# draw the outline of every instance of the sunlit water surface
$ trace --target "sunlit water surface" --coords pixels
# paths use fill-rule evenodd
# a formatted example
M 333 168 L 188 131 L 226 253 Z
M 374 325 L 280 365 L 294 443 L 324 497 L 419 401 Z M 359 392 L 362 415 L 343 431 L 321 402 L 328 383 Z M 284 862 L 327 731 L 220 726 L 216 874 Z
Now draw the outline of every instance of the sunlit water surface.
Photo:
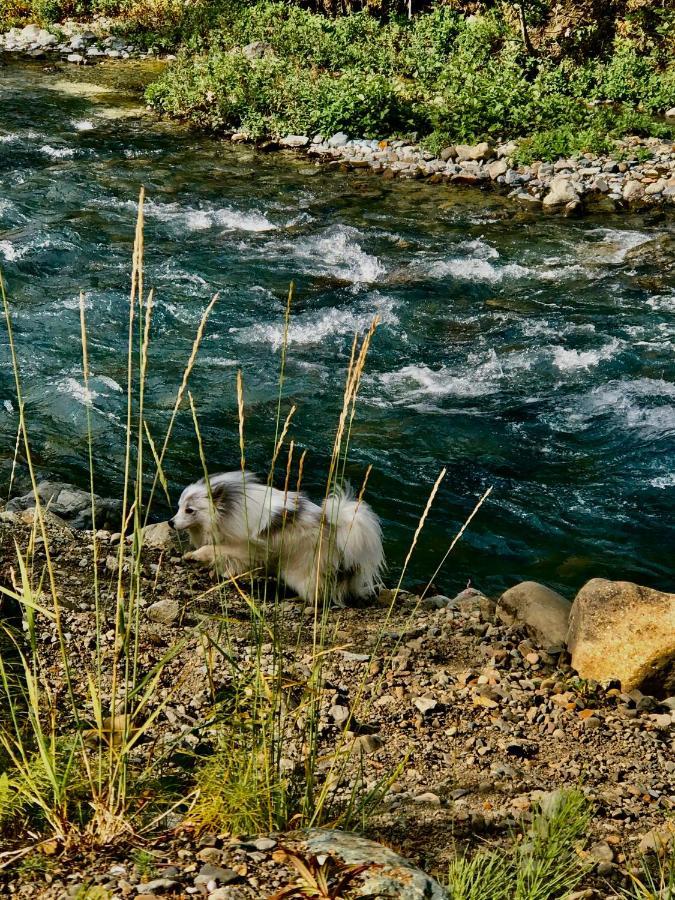
M 392 572 L 397 573 L 434 480 L 443 467 L 448 468 L 411 566 L 411 582 L 427 578 L 482 492 L 491 484 L 494 491 L 435 582 L 448 592 L 471 582 L 489 591 L 530 576 L 560 586 L 569 594 L 592 575 L 631 579 L 673 589 L 675 461 L 675 267 L 674 219 L 662 213 L 569 220 L 523 212 L 495 195 L 316 169 L 306 159 L 265 155 L 155 121 L 119 83 L 131 70 L 111 66 L 86 71 L 8 65 L 0 69 L 0 260 L 8 286 L 35 460 L 41 472 L 87 485 L 86 395 L 82 382 L 78 297 L 83 290 L 88 324 L 97 490 L 104 495 L 119 495 L 123 462 L 130 255 L 139 185 L 147 187 L 146 284 L 156 290 L 146 408 L 149 427 L 161 439 L 201 313 L 214 291 L 220 291 L 192 383 L 209 465 L 215 470 L 238 465 L 235 378 L 241 368 L 246 385 L 248 465 L 265 474 L 273 446 L 285 300 L 291 279 L 297 286 L 291 319 L 283 410 L 298 406 L 291 433 L 298 452 L 306 448 L 305 485 L 318 494 L 326 472 L 353 334 L 380 316 L 354 425 L 348 475 L 358 485 L 372 463 L 368 495 L 383 519 Z M 0 475 L 6 491 L 19 421 L 5 336 L 0 347 Z M 166 468 L 173 490 L 201 473 L 191 417 L 187 409 L 180 414 Z

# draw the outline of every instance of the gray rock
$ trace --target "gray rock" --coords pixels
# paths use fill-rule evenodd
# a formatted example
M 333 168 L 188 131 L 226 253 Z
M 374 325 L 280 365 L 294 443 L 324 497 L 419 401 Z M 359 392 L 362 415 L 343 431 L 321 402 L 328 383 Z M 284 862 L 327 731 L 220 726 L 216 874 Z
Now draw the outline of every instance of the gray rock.
M 279 145 L 288 148 L 297 149 L 307 147 L 310 142 L 309 137 L 301 135 L 287 135 L 279 140 Z
M 436 880 L 390 849 L 354 834 L 335 830 L 316 829 L 303 833 L 302 840 L 310 853 L 317 855 L 329 854 L 335 856 L 348 865 L 359 865 L 364 864 L 370 866 L 359 877 L 358 895 L 401 900 L 449 900 L 448 894 Z
M 168 625 L 174 622 L 180 616 L 180 606 L 177 601 L 170 599 L 164 599 L 155 602 L 147 608 L 146 613 L 147 618 L 155 622 Z
M 602 177 L 597 177 L 599 178 L 594 179 L 590 186 L 590 190 L 605 193 L 609 191 L 609 186 L 606 180 Z
M 211 882 L 222 885 L 227 885 L 239 880 L 240 876 L 231 869 L 217 866 L 207 863 L 200 870 L 194 881 L 194 885 L 207 885 Z
M 672 107 L 665 112 L 665 117 L 669 119 L 675 119 L 675 107 Z
M 253 41 L 241 48 L 242 54 L 249 60 L 261 59 L 266 55 L 274 52 L 272 46 L 260 41 Z
M 343 147 L 347 144 L 349 139 L 347 135 L 343 132 L 339 132 L 328 139 L 327 143 L 329 147 L 334 148 L 338 148 Z
M 376 734 L 364 734 L 357 737 L 354 741 L 353 747 L 357 754 L 362 753 L 366 755 L 369 755 L 378 751 L 384 746 L 384 742 L 380 736 Z
M 78 53 L 70 53 L 67 57 L 67 62 L 79 64 L 84 62 L 85 58 L 82 54 Z
M 162 894 L 172 892 L 180 886 L 178 881 L 168 878 L 158 878 L 146 883 L 141 883 L 136 885 L 136 890 L 138 894 Z
M 536 643 L 549 652 L 558 652 L 565 646 L 570 612 L 573 604 L 559 594 L 545 586 L 533 581 L 521 583 L 506 591 L 499 599 L 496 612 L 499 619 L 507 625 L 522 624 Z
M 328 711 L 330 716 L 337 725 L 340 726 L 344 725 L 348 720 L 350 715 L 348 707 L 340 704 L 334 704 Z
M 92 527 L 91 506 L 91 497 L 89 493 L 62 482 L 42 481 L 37 486 L 37 493 L 42 507 L 66 521 L 73 529 L 88 529 Z M 117 527 L 121 514 L 121 502 L 102 498 L 95 494 L 94 499 L 97 527 L 110 530 Z M 9 512 L 17 512 L 35 507 L 35 497 L 32 491 L 26 495 L 11 499 L 4 508 Z
M 424 697 L 416 698 L 413 702 L 418 711 L 424 715 L 434 711 L 438 706 L 438 702 L 432 698 Z
M 428 609 L 443 609 L 454 603 L 447 596 L 441 595 L 433 595 L 433 596 L 424 598 L 421 602 L 421 606 Z

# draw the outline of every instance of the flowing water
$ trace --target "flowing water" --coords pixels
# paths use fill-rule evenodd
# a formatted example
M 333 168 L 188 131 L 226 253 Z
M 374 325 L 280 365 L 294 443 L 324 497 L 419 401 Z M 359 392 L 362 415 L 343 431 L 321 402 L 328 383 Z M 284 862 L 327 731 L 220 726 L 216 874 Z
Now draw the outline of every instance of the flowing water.
M 290 328 L 284 406 L 298 404 L 292 436 L 307 455 L 305 484 L 317 493 L 325 476 L 353 334 L 380 316 L 355 421 L 348 475 L 356 485 L 372 463 L 368 495 L 384 521 L 388 557 L 396 574 L 434 480 L 443 466 L 448 469 L 411 566 L 412 581 L 428 576 L 481 493 L 491 484 L 494 491 L 436 581 L 445 591 L 462 587 L 468 580 L 489 591 L 530 576 L 560 586 L 569 594 L 589 576 L 624 578 L 673 589 L 675 462 L 675 219 L 661 213 L 566 220 L 522 211 L 493 194 L 321 170 L 302 159 L 262 154 L 155 121 L 119 81 L 135 71 L 111 65 L 84 71 L 10 65 L 0 69 L 0 262 L 9 287 L 35 459 L 40 471 L 86 486 L 86 403 L 92 403 L 97 490 L 104 495 L 119 495 L 123 463 L 129 270 L 138 188 L 147 187 L 146 283 L 156 291 L 147 404 L 150 428 L 161 437 L 202 311 L 214 291 L 220 291 L 192 384 L 209 464 L 214 469 L 238 466 L 235 378 L 240 367 L 246 385 L 248 464 L 265 474 L 273 445 L 285 299 L 291 279 L 297 286 Z M 19 421 L 5 337 L 0 344 L 0 474 L 6 491 Z M 190 411 L 182 411 L 166 468 L 173 490 L 201 473 Z M 90 396 L 82 388 L 78 297 L 85 294 L 92 373 Z

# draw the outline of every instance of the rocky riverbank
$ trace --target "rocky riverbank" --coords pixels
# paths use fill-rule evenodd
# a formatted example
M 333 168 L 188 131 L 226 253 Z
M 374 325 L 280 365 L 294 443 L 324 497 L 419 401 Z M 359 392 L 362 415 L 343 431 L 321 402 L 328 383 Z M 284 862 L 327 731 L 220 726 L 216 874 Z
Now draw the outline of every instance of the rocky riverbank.
M 609 157 L 590 153 L 571 159 L 560 159 L 553 163 L 536 161 L 529 165 L 520 165 L 513 159 L 518 144 L 514 141 L 495 146 L 485 142 L 475 145 L 452 145 L 444 149 L 439 159 L 421 147 L 402 141 L 371 141 L 350 139 L 343 132 L 326 139 L 321 136 L 289 136 L 278 141 L 280 147 L 305 150 L 309 155 L 331 165 L 360 170 L 368 169 L 387 178 L 425 179 L 435 183 L 449 183 L 496 188 L 529 208 L 537 207 L 572 214 L 582 213 L 585 209 L 613 211 L 622 209 L 675 204 L 675 143 L 655 138 L 628 137 L 615 142 L 616 152 Z M 246 136 L 234 134 L 232 140 L 242 140 Z
M 68 20 L 47 29 L 35 24 L 26 25 L 22 28 L 12 28 L 0 36 L 0 53 L 21 55 L 33 59 L 58 60 L 79 65 L 89 64 L 101 59 L 145 59 L 157 55 L 152 52 L 142 51 L 127 40 L 111 33 L 111 21 L 99 16 L 86 24 Z
M 580 788 L 593 809 L 588 835 L 578 849 L 584 870 L 577 898 L 617 898 L 645 857 L 657 862 L 675 838 L 669 822 L 675 803 L 673 643 L 675 596 L 619 582 L 589 581 L 574 602 L 530 581 L 492 599 L 470 588 L 453 598 L 402 593 L 389 615 L 390 591 L 370 608 L 335 612 L 323 676 L 320 731 L 322 752 L 328 753 L 344 735 L 368 784 L 397 772 L 381 803 L 365 825 L 366 837 L 382 841 L 438 879 L 415 874 L 420 889 L 382 894 L 410 899 L 447 896 L 441 885 L 451 862 L 461 853 L 510 846 L 514 832 L 528 828 L 537 807 L 555 805 L 557 792 Z M 268 896 L 294 883 L 293 853 L 330 858 L 335 866 L 357 864 L 372 855 L 362 874 L 372 891 L 395 871 L 410 883 L 391 851 L 382 850 L 373 871 L 374 850 L 357 839 L 323 832 L 299 835 L 233 835 L 196 828 L 179 814 L 171 814 L 161 835 L 144 840 L 142 855 L 125 843 L 91 854 L 82 849 L 52 847 L 36 882 L 22 856 L 5 875 L 5 888 L 12 897 L 53 899 L 80 896 L 93 884 L 104 898 L 206 897 L 210 900 L 250 900 Z M 143 599 L 139 629 L 139 671 L 149 672 L 173 647 L 181 649 L 160 672 L 158 688 L 145 713 L 158 712 L 146 739 L 160 756 L 167 752 L 190 761 L 214 739 L 213 702 L 230 684 L 230 667 L 205 652 L 222 640 L 223 606 L 209 576 L 183 563 L 171 531 L 161 523 L 147 531 L 140 575 Z M 47 531 L 57 590 L 66 599 L 60 612 L 75 690 L 85 719 L 89 708 L 87 670 L 97 642 L 91 532 L 75 532 L 53 514 Z M 24 551 L 31 539 L 32 509 L 21 503 L 0 514 L 0 583 L 13 584 L 14 542 Z M 104 653 L 113 639 L 110 602 L 117 571 L 117 535 L 97 532 L 99 587 L 105 622 L 99 637 Z M 245 599 L 230 590 L 226 605 L 231 661 L 245 669 L 254 650 Z M 312 642 L 311 613 L 289 599 L 281 604 L 285 632 L 299 642 L 287 663 L 300 680 Z M 38 651 L 56 684 L 62 665 L 54 621 L 39 614 Z M 38 578 L 45 560 L 40 544 L 32 566 Z M 358 773 L 349 768 L 343 788 L 347 798 Z M 647 630 L 634 627 L 641 613 L 655 618 Z M 70 498 L 58 491 L 53 501 L 65 509 Z M 622 681 L 608 676 L 620 660 Z M 273 648 L 264 646 L 262 666 Z
M 411 140 L 366 140 L 339 132 L 332 135 L 289 135 L 256 143 L 264 150 L 282 150 L 307 154 L 316 164 L 348 170 L 369 171 L 386 178 L 422 179 L 432 183 L 448 183 L 497 190 L 530 209 L 539 208 L 568 215 L 660 206 L 671 208 L 675 203 L 675 143 L 671 140 L 630 136 L 614 141 L 615 149 L 607 156 L 590 153 L 549 162 L 535 161 L 527 165 L 517 162 L 518 142 L 449 145 L 437 156 Z M 139 50 L 125 39 L 111 34 L 112 20 L 100 18 L 86 24 L 68 21 L 49 30 L 30 25 L 0 35 L 0 51 L 36 59 L 56 59 L 76 65 L 88 65 L 104 59 L 134 60 L 145 59 L 156 54 Z M 256 59 L 267 50 L 258 41 L 240 49 L 246 59 Z M 225 135 L 228 140 L 247 143 L 252 138 L 244 131 Z M 666 121 L 675 121 L 675 108 L 665 112 Z

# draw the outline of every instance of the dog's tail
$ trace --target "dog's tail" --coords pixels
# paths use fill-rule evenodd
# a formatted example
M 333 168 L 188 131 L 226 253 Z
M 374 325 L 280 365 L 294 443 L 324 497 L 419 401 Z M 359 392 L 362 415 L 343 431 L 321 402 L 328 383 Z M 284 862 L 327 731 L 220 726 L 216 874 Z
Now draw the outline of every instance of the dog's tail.
M 334 575 L 334 600 L 341 604 L 346 598 L 363 599 L 373 594 L 382 584 L 380 576 L 385 564 L 380 523 L 378 517 L 366 502 L 355 498 L 349 486 L 331 492 L 324 504 L 325 519 L 330 527 L 329 552 L 331 559 L 330 567 Z

